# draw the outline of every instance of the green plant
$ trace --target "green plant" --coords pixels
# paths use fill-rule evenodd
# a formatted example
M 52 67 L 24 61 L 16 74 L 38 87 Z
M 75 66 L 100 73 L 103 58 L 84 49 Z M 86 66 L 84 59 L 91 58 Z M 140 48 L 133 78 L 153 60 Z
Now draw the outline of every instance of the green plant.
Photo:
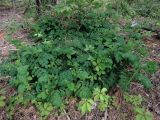
M 134 3 L 134 1 L 131 6 L 132 6 L 132 7 L 137 13 L 138 14 L 142 16 L 147 17 L 159 19 L 160 18 L 159 11 L 160 13 L 159 9 L 160 5 L 160 1 L 158 0 L 151 0 L 153 1 L 147 0 L 141 0 Z
M 40 116 L 44 119 L 46 119 L 46 116 L 47 118 L 49 114 L 53 111 L 53 107 L 52 104 L 48 103 L 44 103 L 44 104 L 40 102 L 36 102 L 36 106 L 40 113 Z
M 134 2 L 133 1 L 123 0 L 112 0 L 111 3 L 111 4 L 113 7 L 115 9 L 121 14 L 125 16 L 125 15 L 134 16 L 136 15 L 136 11 L 134 10 L 130 4 Z
M 152 113 L 147 110 L 147 111 L 143 108 L 136 107 L 135 110 L 136 116 L 135 120 L 153 120 L 153 116 Z
M 148 72 L 153 73 L 155 73 L 158 68 L 158 67 L 157 63 L 156 63 L 152 61 L 150 61 L 146 62 L 146 64 L 144 65 L 144 69 Z
M 124 98 L 126 101 L 126 102 L 130 103 L 135 106 L 140 106 L 142 102 L 142 100 L 143 100 L 141 95 L 132 95 L 126 94 L 125 93 Z
M 79 108 L 83 115 L 89 112 L 91 112 L 92 108 L 94 104 L 94 101 L 91 99 L 84 99 L 82 100 L 81 100 L 79 104 Z
M 158 0 L 110 0 L 110 2 L 113 8 L 118 11 L 118 13 L 122 14 L 124 16 L 128 16 L 135 17 L 135 15 L 137 15 L 145 17 L 156 18 L 158 20 L 160 17 L 159 13 L 160 1 Z
M 4 96 L 0 96 L 0 107 L 4 107 L 5 105 L 5 97 Z
M 110 96 L 106 94 L 107 90 L 108 89 L 104 88 L 101 90 L 98 88 L 96 88 L 93 93 L 94 99 L 94 101 L 98 102 L 98 107 L 101 111 L 105 111 L 106 109 L 109 105 Z
M 130 95 L 126 93 L 124 96 L 124 98 L 126 101 L 127 102 L 135 106 L 133 107 L 135 108 L 133 108 L 136 115 L 135 118 L 135 120 L 153 120 L 153 116 L 151 112 L 150 112 L 144 108 L 140 108 L 141 104 L 142 104 L 142 100 L 143 100 L 141 95 Z
M 105 111 L 108 106 L 109 106 L 110 96 L 106 94 L 107 90 L 106 88 L 101 88 L 103 89 L 97 88 L 95 88 L 93 92 L 93 95 L 92 95 L 94 99 L 93 100 L 91 99 L 82 99 L 79 104 L 79 109 L 81 110 L 82 114 L 84 114 L 90 112 L 91 112 L 92 109 L 94 109 L 94 107 L 98 107 L 101 111 Z
M 28 46 L 24 44 L 18 52 L 10 56 L 12 57 L 2 63 L 0 69 L 2 75 L 9 75 L 13 78 L 9 81 L 10 85 L 16 88 L 18 92 L 13 98 L 15 98 L 20 95 L 24 101 L 37 101 L 32 104 L 37 102 L 50 104 L 56 108 L 59 108 L 67 103 L 68 98 L 75 97 L 82 100 L 81 110 L 83 113 L 91 111 L 93 92 L 95 97 L 95 100 L 99 102 L 99 107 L 103 112 L 108 105 L 109 96 L 106 93 L 106 89 L 109 91 L 118 85 L 121 89 L 125 91 L 129 90 L 130 85 L 133 80 L 137 80 L 147 88 L 151 88 L 152 86 L 150 80 L 144 76 L 145 69 L 144 68 L 145 64 L 143 61 L 144 53 L 143 44 L 139 41 L 142 37 L 136 28 L 130 28 L 132 27 L 125 28 L 126 32 L 131 34 L 124 35 L 120 34 L 121 30 L 120 26 L 116 23 L 117 19 L 116 12 L 102 1 L 92 0 L 66 0 L 66 2 L 59 3 L 50 15 L 42 17 L 34 26 L 32 30 L 33 37 L 37 44 Z M 99 88 L 95 92 L 93 88 Z M 42 110 L 44 107 L 42 104 Z

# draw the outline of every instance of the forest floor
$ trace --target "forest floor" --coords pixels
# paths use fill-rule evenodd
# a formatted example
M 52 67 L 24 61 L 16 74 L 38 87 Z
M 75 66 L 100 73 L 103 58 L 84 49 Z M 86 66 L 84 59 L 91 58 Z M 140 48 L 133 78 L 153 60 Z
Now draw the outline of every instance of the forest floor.
M 19 11 L 14 11 L 14 12 L 10 9 L 0 8 L 0 62 L 7 57 L 8 57 L 10 51 L 12 51 L 17 50 L 15 46 L 10 43 L 6 36 L 9 35 L 15 39 L 17 39 L 21 40 L 27 44 L 31 44 L 31 40 L 28 37 L 28 31 L 23 27 L 24 26 L 20 23 L 23 22 L 23 12 Z M 80 113 L 80 112 L 75 109 L 76 100 L 74 99 L 71 100 L 68 107 L 67 113 L 64 114 L 60 116 L 55 117 L 54 113 L 49 116 L 48 120 L 103 120 L 133 120 L 133 118 L 134 114 L 131 112 L 130 107 L 123 99 L 123 94 L 117 87 L 114 91 L 114 95 L 118 98 L 119 105 L 120 103 L 120 109 L 109 109 L 107 110 L 103 113 L 97 110 L 95 110 L 91 113 L 87 115 L 82 117 Z M 149 111 L 153 113 L 154 117 L 154 120 L 160 120 L 160 68 L 159 66 L 159 70 L 154 74 L 149 76 L 151 79 L 154 87 L 152 89 L 148 90 L 144 89 L 140 84 L 136 83 L 132 83 L 132 87 L 131 88 L 130 93 L 136 95 L 141 94 L 144 100 L 143 104 Z M 30 105 L 26 107 L 21 106 L 17 105 L 14 111 L 14 115 L 13 119 L 16 120 L 39 120 L 38 114 L 34 106 Z M 160 38 L 158 39 L 154 37 L 154 35 L 150 37 L 148 37 L 143 39 L 148 48 L 150 52 L 150 57 L 146 60 L 152 61 L 156 61 L 159 65 L 160 66 Z M 7 98 L 15 94 L 15 90 L 8 85 L 8 78 L 6 77 L 1 77 L 0 75 L 0 90 L 4 89 L 6 92 L 6 96 Z M 0 109 L 0 120 L 7 120 L 7 114 L 6 107 Z

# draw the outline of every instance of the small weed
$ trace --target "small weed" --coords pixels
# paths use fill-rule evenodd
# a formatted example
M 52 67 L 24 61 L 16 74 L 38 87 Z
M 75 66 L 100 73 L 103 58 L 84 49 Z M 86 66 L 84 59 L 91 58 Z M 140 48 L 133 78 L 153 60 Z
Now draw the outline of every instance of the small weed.
M 135 120 L 153 120 L 153 116 L 152 113 L 147 110 L 146 110 L 143 108 L 136 107 L 135 110 L 136 116 Z
M 135 106 L 140 106 L 143 100 L 141 95 L 136 96 L 138 95 L 132 95 L 126 94 L 125 93 L 124 98 L 126 101 L 127 102 Z
M 5 105 L 5 96 L 1 96 L 0 94 L 0 107 L 4 107 Z
M 79 108 L 83 115 L 89 112 L 91 112 L 92 108 L 94 104 L 94 101 L 91 99 L 84 99 L 82 100 L 81 100 L 79 104 Z
M 98 107 L 101 111 L 105 111 L 107 108 L 108 107 L 109 107 L 110 96 L 106 94 L 107 90 L 108 89 L 104 88 L 101 90 L 98 88 L 96 88 L 93 93 L 94 99 L 94 101 L 98 102 Z

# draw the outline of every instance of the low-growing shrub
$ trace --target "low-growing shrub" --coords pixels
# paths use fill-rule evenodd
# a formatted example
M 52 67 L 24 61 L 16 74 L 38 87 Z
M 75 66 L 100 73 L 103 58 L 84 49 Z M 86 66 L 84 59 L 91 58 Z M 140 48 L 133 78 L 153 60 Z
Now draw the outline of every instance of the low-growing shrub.
M 158 0 L 141 0 L 134 3 L 133 1 L 132 7 L 137 13 L 138 14 L 145 17 L 156 18 L 157 20 L 160 19 L 160 13 L 159 15 L 160 11 L 160 8 L 159 10 L 160 6 L 160 1 Z
M 118 11 L 119 13 L 123 15 L 123 16 L 128 15 L 132 17 L 136 15 L 141 15 L 139 16 L 154 18 L 158 20 L 160 17 L 159 12 L 160 14 L 160 1 L 158 0 L 111 0 L 111 3 L 114 9 Z
M 93 90 L 96 88 L 106 88 L 109 90 L 118 85 L 121 89 L 126 91 L 129 90 L 130 85 L 133 80 L 137 80 L 147 88 L 151 88 L 151 82 L 148 78 L 144 76 L 145 72 L 143 68 L 147 68 L 147 64 L 142 62 L 144 46 L 138 39 L 140 40 L 139 33 L 136 33 L 125 35 L 120 34 L 121 30 L 116 22 L 116 13 L 101 1 L 89 0 L 67 0 L 64 5 L 63 2 L 55 6 L 55 10 L 53 11 L 52 15 L 41 18 L 38 23 L 34 26 L 33 31 L 34 38 L 38 44 L 30 46 L 23 46 L 20 51 L 17 52 L 17 55 L 12 56 L 8 63 L 3 64 L 1 68 L 5 74 L 10 74 L 12 78 L 9 83 L 16 88 L 18 92 L 17 94 L 23 96 L 25 100 L 43 103 L 51 104 L 56 107 L 60 107 L 66 103 L 65 99 L 72 97 L 83 99 L 91 99 L 93 96 Z M 105 108 L 101 107 L 99 108 L 103 109 Z

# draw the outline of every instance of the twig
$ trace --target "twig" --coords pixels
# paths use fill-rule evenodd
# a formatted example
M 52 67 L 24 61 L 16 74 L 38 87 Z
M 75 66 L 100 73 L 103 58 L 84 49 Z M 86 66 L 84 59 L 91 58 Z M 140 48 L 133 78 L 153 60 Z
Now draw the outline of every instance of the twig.
M 104 114 L 104 120 L 107 120 L 108 115 L 108 111 L 106 110 Z
M 65 109 L 63 110 L 66 115 L 68 120 L 71 120 L 69 116 L 66 112 Z

